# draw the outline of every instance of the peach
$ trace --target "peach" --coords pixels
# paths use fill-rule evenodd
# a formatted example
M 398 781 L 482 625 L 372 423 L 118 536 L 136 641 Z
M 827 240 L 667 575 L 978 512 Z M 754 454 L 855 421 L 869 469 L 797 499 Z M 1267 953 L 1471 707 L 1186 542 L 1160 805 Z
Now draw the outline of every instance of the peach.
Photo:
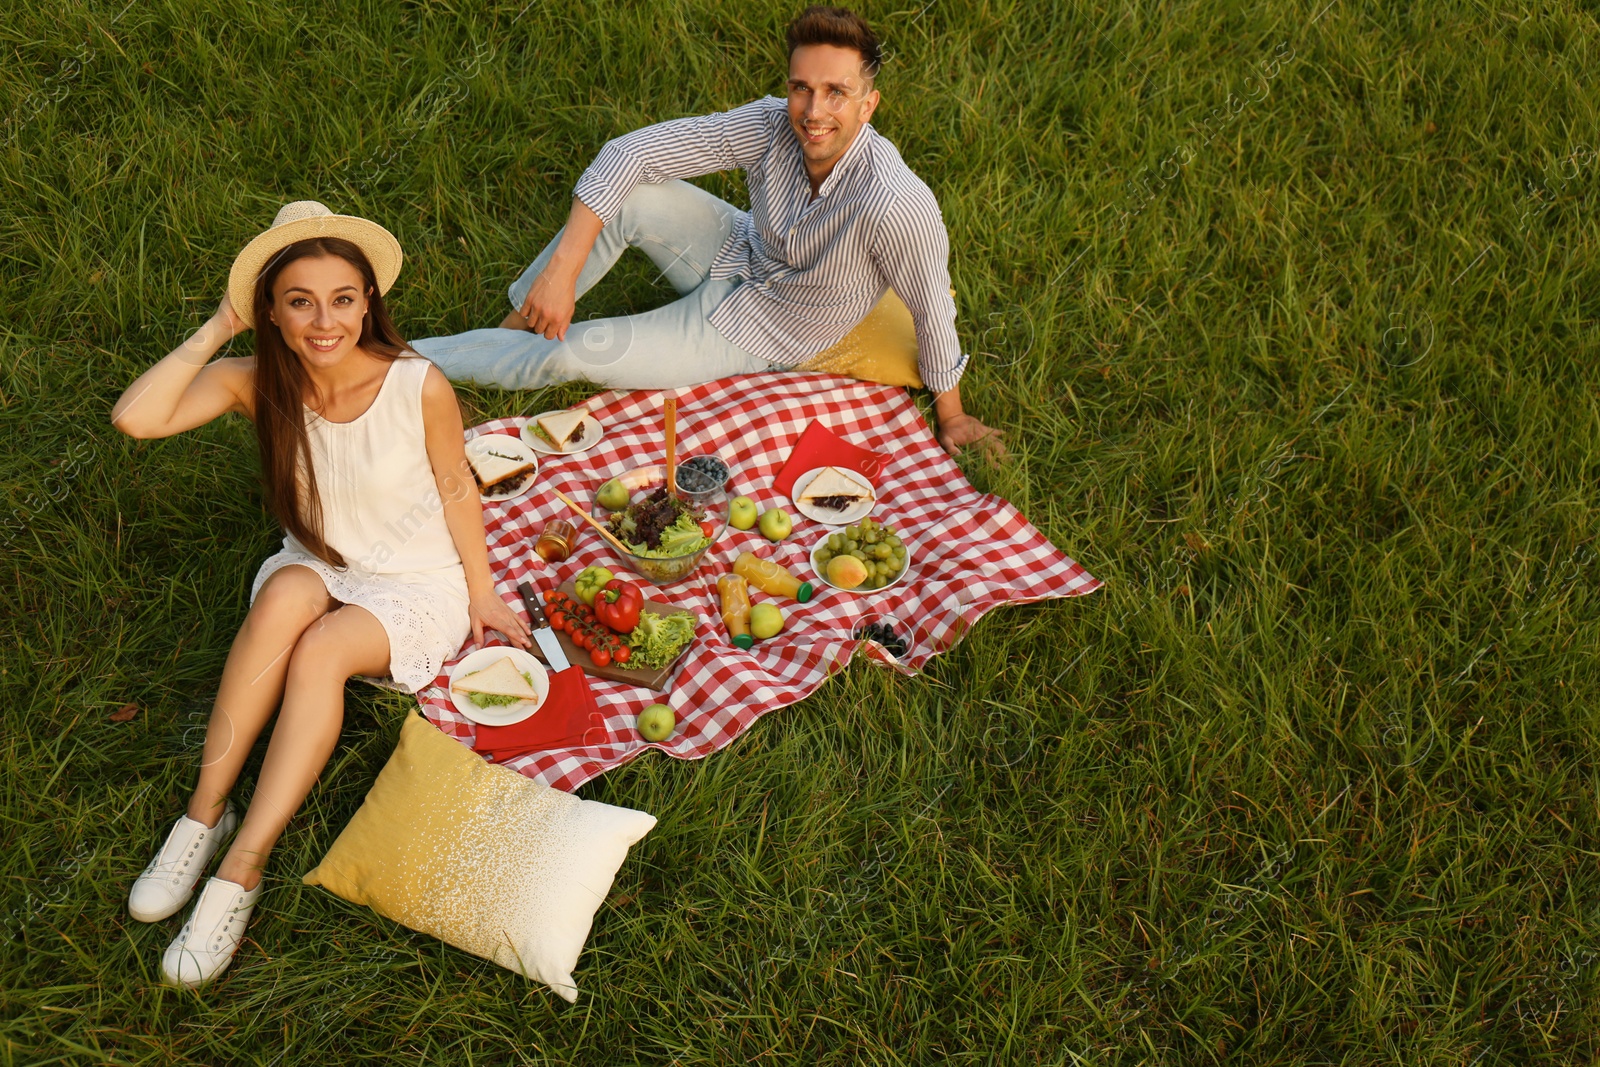
M 830 583 L 843 589 L 854 589 L 867 580 L 868 573 L 862 561 L 851 555 L 838 555 L 828 562 L 826 577 Z

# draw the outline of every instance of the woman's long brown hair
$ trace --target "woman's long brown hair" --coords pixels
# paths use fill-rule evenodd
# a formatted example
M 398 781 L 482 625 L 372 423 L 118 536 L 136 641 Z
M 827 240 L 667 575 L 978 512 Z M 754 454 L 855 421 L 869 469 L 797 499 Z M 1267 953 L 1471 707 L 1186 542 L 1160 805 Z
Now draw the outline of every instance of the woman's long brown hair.
M 409 350 L 389 317 L 369 261 L 357 245 L 341 238 L 319 237 L 290 244 L 272 259 L 256 279 L 253 302 L 255 329 L 255 423 L 267 506 L 285 529 L 313 554 L 337 569 L 347 566 L 343 556 L 323 540 L 324 523 L 303 408 L 310 386 L 306 370 L 271 319 L 274 283 L 286 266 L 303 258 L 336 256 L 356 267 L 363 277 L 369 305 L 358 344 L 366 352 L 390 361 Z

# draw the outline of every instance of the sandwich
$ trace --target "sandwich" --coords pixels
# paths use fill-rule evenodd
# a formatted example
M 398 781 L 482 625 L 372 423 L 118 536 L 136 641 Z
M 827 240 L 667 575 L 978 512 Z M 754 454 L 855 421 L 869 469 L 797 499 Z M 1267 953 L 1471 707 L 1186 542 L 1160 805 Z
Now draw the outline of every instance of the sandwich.
M 808 484 L 795 503 L 843 513 L 865 501 L 869 502 L 875 499 L 875 493 L 871 485 L 860 475 L 854 472 L 830 466 L 822 469 Z
M 517 454 L 517 450 L 510 444 L 511 439 L 501 434 L 487 434 L 467 441 L 466 454 L 473 471 L 480 493 L 486 495 L 498 495 L 519 491 L 537 471 L 537 462 L 529 456 Z
M 519 671 L 510 656 L 504 656 L 486 668 L 461 676 L 453 681 L 452 690 L 463 694 L 480 708 L 506 706 L 523 703 L 538 704 L 539 698 L 529 676 Z
M 570 450 L 583 440 L 585 433 L 585 420 L 588 414 L 584 409 L 562 411 L 535 419 L 536 430 L 555 448 L 564 451 Z

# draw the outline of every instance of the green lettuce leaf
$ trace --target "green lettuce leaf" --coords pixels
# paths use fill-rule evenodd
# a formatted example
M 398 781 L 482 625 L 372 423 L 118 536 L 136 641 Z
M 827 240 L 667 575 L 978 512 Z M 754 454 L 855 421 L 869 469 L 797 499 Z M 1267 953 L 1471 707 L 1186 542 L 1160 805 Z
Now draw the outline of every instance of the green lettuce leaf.
M 683 556 L 710 544 L 710 538 L 705 536 L 697 521 L 687 511 L 680 515 L 675 523 L 662 531 L 659 548 L 651 549 L 639 542 L 628 541 L 629 551 L 642 558 L 663 559 Z
M 661 669 L 671 664 L 685 645 L 694 638 L 695 615 L 681 610 L 665 617 L 646 612 L 641 614 L 638 625 L 627 635 L 626 642 L 633 651 L 628 668 L 641 667 L 652 669 Z

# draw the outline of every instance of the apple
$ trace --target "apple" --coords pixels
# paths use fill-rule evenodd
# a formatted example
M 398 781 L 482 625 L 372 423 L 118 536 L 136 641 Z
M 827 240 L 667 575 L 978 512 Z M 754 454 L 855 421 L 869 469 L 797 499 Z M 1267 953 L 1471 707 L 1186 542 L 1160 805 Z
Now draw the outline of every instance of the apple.
M 830 583 L 840 588 L 848 590 L 857 588 L 869 577 L 866 567 L 862 561 L 851 555 L 840 555 L 832 558 L 827 564 L 826 577 Z
M 670 706 L 658 703 L 646 707 L 637 717 L 637 729 L 644 739 L 651 742 L 662 742 L 672 734 L 676 724 L 675 712 Z
M 764 640 L 775 636 L 782 631 L 784 624 L 784 617 L 781 610 L 769 603 L 760 603 L 752 607 L 749 622 L 750 631 L 756 638 Z
M 597 494 L 597 501 L 601 507 L 615 511 L 626 507 L 630 501 L 631 494 L 618 478 L 613 478 L 602 485 Z
M 775 508 L 770 508 L 762 514 L 759 521 L 759 526 L 761 533 L 773 542 L 780 542 L 787 538 L 792 531 L 792 521 L 785 511 Z
M 729 524 L 739 530 L 749 530 L 757 524 L 758 514 L 755 502 L 751 498 L 741 495 L 733 499 L 729 505 Z

